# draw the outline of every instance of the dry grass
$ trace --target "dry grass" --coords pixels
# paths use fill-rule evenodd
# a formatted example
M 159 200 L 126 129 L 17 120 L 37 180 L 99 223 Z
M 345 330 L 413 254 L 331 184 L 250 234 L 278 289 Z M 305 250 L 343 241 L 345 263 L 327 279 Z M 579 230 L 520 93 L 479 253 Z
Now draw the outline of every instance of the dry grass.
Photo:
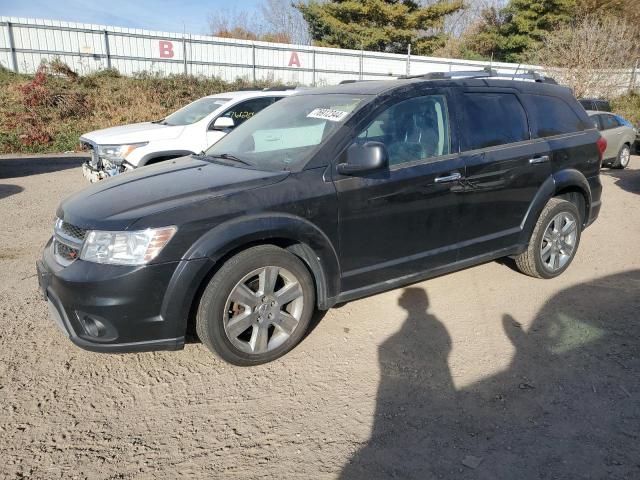
M 107 70 L 80 77 L 62 63 L 54 62 L 43 64 L 35 76 L 19 75 L 0 69 L 0 153 L 37 153 L 66 151 L 79 149 L 78 139 L 81 134 L 93 130 L 130 123 L 160 119 L 169 113 L 200 97 L 226 91 L 255 86 L 250 82 L 240 79 L 230 83 L 214 78 L 199 78 L 182 75 L 163 77 L 144 73 L 131 77 L 120 76 L 116 70 Z M 272 85 L 266 81 L 255 85 L 260 88 Z

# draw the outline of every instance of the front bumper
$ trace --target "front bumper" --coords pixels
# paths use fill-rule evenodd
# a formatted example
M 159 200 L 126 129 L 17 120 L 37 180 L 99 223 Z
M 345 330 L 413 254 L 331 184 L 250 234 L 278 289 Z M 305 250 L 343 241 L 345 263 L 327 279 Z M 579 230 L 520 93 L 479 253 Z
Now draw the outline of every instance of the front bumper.
M 164 299 L 174 273 L 184 262 L 176 262 L 134 267 L 103 265 L 77 260 L 67 267 L 60 266 L 53 257 L 49 243 L 44 251 L 43 258 L 36 263 L 40 289 L 48 303 L 51 316 L 58 326 L 73 343 L 84 349 L 101 352 L 135 352 L 157 350 L 176 350 L 184 347 L 186 318 L 187 312 L 182 311 L 184 318 L 166 311 Z
M 97 166 L 94 166 L 91 161 L 87 161 L 82 165 L 83 177 L 93 183 L 97 182 L 104 179 L 123 173 L 125 169 L 119 166 L 112 166 L 111 168 L 107 168 L 102 162 Z

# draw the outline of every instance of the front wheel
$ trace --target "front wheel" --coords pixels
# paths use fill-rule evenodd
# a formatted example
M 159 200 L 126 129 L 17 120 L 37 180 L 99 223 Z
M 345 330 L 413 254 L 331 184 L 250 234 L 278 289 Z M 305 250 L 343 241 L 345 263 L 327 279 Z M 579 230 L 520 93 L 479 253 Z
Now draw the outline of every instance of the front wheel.
M 536 224 L 527 249 L 515 259 L 518 269 L 525 274 L 535 277 L 548 279 L 558 276 L 568 268 L 572 261 L 578 248 L 581 232 L 580 214 L 576 206 L 571 202 L 558 198 L 551 198 L 544 208 Z
M 245 366 L 266 363 L 283 355 L 294 347 L 303 337 L 309 325 L 315 306 L 315 294 L 313 281 L 309 272 L 301 260 L 285 250 L 271 245 L 265 245 L 247 249 L 228 260 L 213 277 L 202 295 L 196 318 L 196 330 L 201 341 L 215 354 L 229 363 Z

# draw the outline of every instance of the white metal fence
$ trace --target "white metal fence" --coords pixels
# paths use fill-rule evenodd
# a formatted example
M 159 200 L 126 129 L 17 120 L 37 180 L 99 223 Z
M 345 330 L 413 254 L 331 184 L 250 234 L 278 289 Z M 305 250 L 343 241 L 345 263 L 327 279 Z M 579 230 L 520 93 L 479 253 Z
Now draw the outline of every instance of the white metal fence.
M 273 80 L 302 85 L 334 84 L 347 79 L 379 79 L 438 71 L 458 71 L 490 66 L 489 62 L 472 61 L 394 54 L 229 39 L 207 36 L 153 31 L 50 20 L 43 20 L 0 16 L 0 64 L 9 69 L 24 73 L 35 73 L 41 61 L 58 58 L 79 73 L 84 74 L 107 68 L 114 68 L 126 75 L 144 71 L 166 74 L 184 73 L 233 80 L 240 77 L 250 80 Z M 613 80 L 620 90 L 632 89 L 637 81 L 635 71 L 617 72 Z M 501 73 L 512 73 L 538 67 L 495 62 L 490 65 Z

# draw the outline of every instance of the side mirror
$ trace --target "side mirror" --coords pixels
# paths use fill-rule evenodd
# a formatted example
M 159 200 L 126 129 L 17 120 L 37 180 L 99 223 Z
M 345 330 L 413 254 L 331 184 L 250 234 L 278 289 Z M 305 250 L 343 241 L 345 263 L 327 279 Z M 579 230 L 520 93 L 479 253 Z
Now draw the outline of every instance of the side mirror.
M 223 116 L 216 118 L 212 126 L 213 131 L 214 130 L 224 130 L 231 129 L 235 127 L 235 123 L 232 117 L 221 117 Z
M 337 165 L 337 172 L 343 175 L 351 175 L 383 169 L 388 167 L 389 162 L 387 150 L 383 143 L 370 141 L 363 144 L 353 143 L 346 151 L 344 157 L 346 161 Z

